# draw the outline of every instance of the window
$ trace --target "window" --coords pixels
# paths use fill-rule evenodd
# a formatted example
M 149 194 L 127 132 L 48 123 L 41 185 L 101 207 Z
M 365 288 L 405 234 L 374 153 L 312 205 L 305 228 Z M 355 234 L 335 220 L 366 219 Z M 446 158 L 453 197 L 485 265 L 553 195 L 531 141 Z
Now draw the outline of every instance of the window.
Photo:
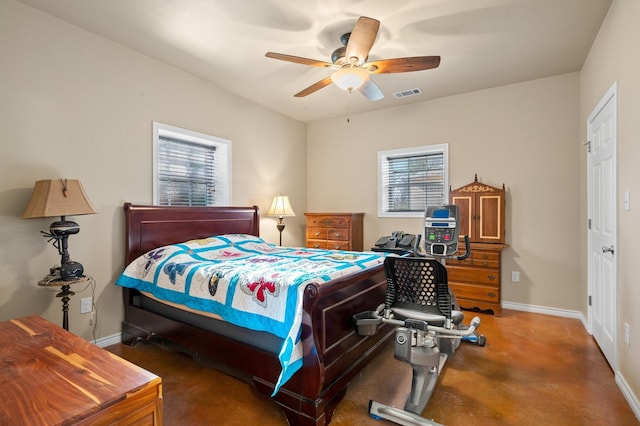
M 153 203 L 157 205 L 190 206 L 219 206 L 230 205 L 231 197 L 231 141 L 159 123 L 153 122 Z
M 428 205 L 441 205 L 448 202 L 448 144 L 435 145 L 404 149 L 384 151 L 378 152 L 378 215 L 382 217 L 422 217 Z

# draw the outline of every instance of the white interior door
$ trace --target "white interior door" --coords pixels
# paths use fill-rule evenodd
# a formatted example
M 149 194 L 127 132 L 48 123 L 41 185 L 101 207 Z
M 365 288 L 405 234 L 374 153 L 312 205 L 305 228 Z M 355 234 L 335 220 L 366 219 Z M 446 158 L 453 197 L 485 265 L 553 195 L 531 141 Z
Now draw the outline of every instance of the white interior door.
M 617 176 L 616 166 L 617 124 L 617 84 L 614 84 L 589 117 L 588 124 L 589 151 L 588 158 L 588 196 L 589 218 L 588 245 L 589 291 L 590 304 L 588 314 L 591 331 L 607 360 L 614 370 L 617 368 L 617 305 L 616 260 L 617 210 L 616 206 Z

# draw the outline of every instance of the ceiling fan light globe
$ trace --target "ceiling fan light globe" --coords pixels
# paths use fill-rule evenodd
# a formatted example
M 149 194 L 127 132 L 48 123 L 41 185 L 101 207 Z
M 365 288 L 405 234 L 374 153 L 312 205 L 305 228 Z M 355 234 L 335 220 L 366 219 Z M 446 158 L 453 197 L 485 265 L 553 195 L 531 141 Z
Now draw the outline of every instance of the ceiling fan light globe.
M 348 68 L 343 68 L 335 72 L 331 75 L 331 79 L 336 85 L 342 89 L 350 92 L 361 87 L 368 78 L 368 72 L 362 68 L 354 67 L 346 67 Z

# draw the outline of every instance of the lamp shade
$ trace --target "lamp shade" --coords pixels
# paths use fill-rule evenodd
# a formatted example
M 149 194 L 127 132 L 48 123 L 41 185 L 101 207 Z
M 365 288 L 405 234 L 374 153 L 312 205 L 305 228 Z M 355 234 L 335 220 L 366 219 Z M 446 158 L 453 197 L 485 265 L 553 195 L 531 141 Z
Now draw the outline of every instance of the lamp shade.
M 40 180 L 36 182 L 28 205 L 22 216 L 23 219 L 75 215 L 93 214 L 97 213 L 88 198 L 79 180 L 73 179 L 53 179 L 49 180 Z
M 279 195 L 274 198 L 271 206 L 266 216 L 280 217 L 291 216 L 295 216 L 295 212 L 293 210 L 289 201 L 288 196 Z
M 349 92 L 362 86 L 368 77 L 369 74 L 367 70 L 357 67 L 346 67 L 334 72 L 331 76 L 331 80 L 340 88 Z

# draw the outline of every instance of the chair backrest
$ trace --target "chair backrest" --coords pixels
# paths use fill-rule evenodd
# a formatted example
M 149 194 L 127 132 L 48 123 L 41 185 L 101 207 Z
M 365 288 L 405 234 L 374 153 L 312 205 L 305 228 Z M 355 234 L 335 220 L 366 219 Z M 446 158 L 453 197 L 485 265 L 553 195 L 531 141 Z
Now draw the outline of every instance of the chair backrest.
M 423 319 L 427 321 L 439 322 L 452 318 L 452 298 L 449 289 L 446 269 L 439 261 L 425 258 L 407 257 L 390 257 L 385 258 L 384 265 L 388 284 L 386 300 L 391 304 L 390 309 L 397 315 L 407 318 Z

